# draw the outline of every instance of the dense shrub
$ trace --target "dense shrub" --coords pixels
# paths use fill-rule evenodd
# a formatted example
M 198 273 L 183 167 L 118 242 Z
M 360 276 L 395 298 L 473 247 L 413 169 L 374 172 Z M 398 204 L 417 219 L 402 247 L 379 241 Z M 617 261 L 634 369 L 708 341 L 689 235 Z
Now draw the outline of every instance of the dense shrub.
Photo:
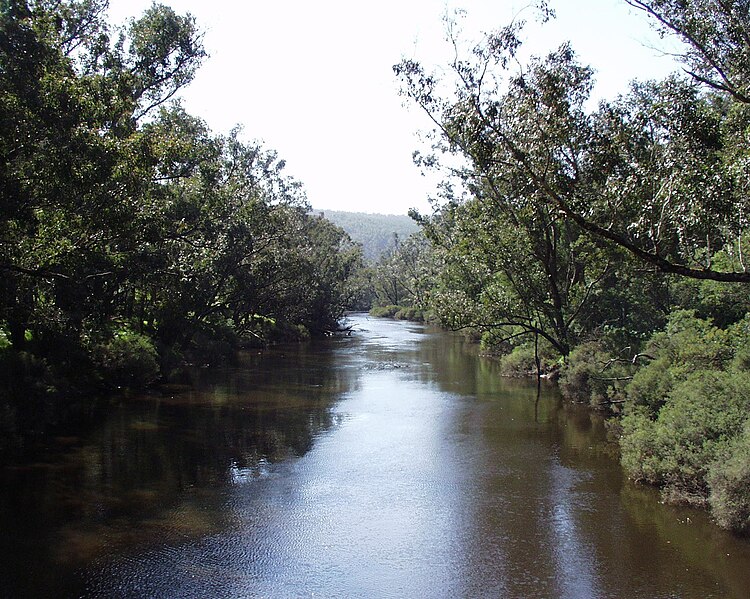
M 377 306 L 372 308 L 369 312 L 370 316 L 382 318 L 390 318 L 395 317 L 396 313 L 402 308 L 400 306 L 392 305 L 386 306 Z
M 411 306 L 388 305 L 386 306 L 377 306 L 372 308 L 369 312 L 370 316 L 382 318 L 395 318 L 401 320 L 406 320 L 420 322 L 425 321 L 425 315 L 423 311 L 417 307 Z
M 667 358 L 674 377 L 682 379 L 691 373 L 706 370 L 720 370 L 727 366 L 734 353 L 732 334 L 728 331 L 717 327 L 709 320 L 698 318 L 693 311 L 679 310 L 670 314 L 665 331 L 657 333 L 653 336 L 647 347 L 646 352 L 655 356 Z
M 94 360 L 104 378 L 105 382 L 114 386 L 134 388 L 143 387 L 153 382 L 159 376 L 159 365 L 157 352 L 151 340 L 147 337 L 134 332 L 123 331 L 116 334 L 110 341 L 95 348 L 94 352 Z
M 536 371 L 534 346 L 531 344 L 523 344 L 515 347 L 510 353 L 503 356 L 500 360 L 500 366 L 501 374 L 505 376 L 520 377 L 524 377 Z
M 729 449 L 747 421 L 750 408 L 750 374 L 736 372 L 709 371 L 693 374 L 674 387 L 654 420 L 645 407 L 631 409 L 622 420 L 623 433 L 621 444 L 623 466 L 632 478 L 661 486 L 666 499 L 700 504 L 708 500 L 709 488 L 708 474 L 713 464 L 728 454 Z
M 718 460 L 710 467 L 708 479 L 711 490 L 709 500 L 713 514 L 718 524 L 744 534 L 750 534 L 750 420 L 745 425 L 744 433 L 729 446 L 725 459 Z
M 647 411 L 649 418 L 654 419 L 665 402 L 674 385 L 674 378 L 670 370 L 671 362 L 667 357 L 660 357 L 641 368 L 636 372 L 626 388 L 627 397 L 631 400 L 633 405 L 644 407 Z
M 536 376 L 536 367 L 534 342 L 526 342 L 515 347 L 500 359 L 500 368 L 502 376 L 519 377 L 526 377 L 532 375 Z M 556 371 L 558 364 L 558 359 L 551 347 L 549 343 L 540 343 L 538 351 L 540 362 L 540 369 L 542 374 L 548 374 Z
M 417 322 L 424 322 L 425 316 L 422 310 L 413 306 L 408 307 L 403 307 L 396 312 L 395 317 L 400 320 L 405 320 Z
M 559 383 L 562 391 L 565 396 L 573 400 L 583 402 L 589 402 L 595 405 L 608 401 L 616 400 L 620 398 L 624 381 L 628 379 L 631 370 L 627 362 L 616 359 L 604 346 L 602 342 L 587 342 L 576 347 L 570 354 L 561 374 Z
M 58 383 L 46 360 L 38 357 L 28 352 L 15 352 L 8 348 L 2 348 L 0 352 L 0 387 L 7 398 L 14 398 L 51 393 L 57 390 L 56 384 Z

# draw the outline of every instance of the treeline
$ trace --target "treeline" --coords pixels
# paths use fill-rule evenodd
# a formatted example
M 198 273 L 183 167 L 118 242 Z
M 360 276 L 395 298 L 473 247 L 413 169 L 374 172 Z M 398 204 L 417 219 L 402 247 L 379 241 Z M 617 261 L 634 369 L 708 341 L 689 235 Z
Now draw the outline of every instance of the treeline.
M 507 374 L 539 373 L 557 377 L 566 395 L 612 411 L 626 471 L 634 479 L 662 487 L 665 499 L 710 507 L 720 525 L 747 533 L 750 527 L 750 272 L 747 268 L 750 165 L 750 20 L 747 2 L 659 1 L 628 1 L 648 15 L 662 33 L 678 36 L 684 43 L 684 72 L 660 81 L 634 82 L 627 94 L 591 107 L 592 70 L 578 62 L 570 44 L 519 65 L 522 24 L 517 22 L 492 34 L 462 54 L 462 41 L 453 35 L 456 57 L 441 79 L 411 59 L 394 66 L 405 94 L 434 120 L 434 152 L 420 157 L 424 166 L 436 166 L 448 173 L 442 200 L 431 215 L 415 215 L 423 231 L 380 261 L 379 304 L 393 303 L 430 316 L 452 330 L 464 330 L 480 339 L 486 350 L 503 355 L 502 364 Z M 552 14 L 546 3 L 538 4 L 543 20 Z
M 375 262 L 384 254 L 390 251 L 398 239 L 406 239 L 413 233 L 417 232 L 419 228 L 415 221 L 405 214 L 401 215 L 385 214 L 374 214 L 355 212 L 328 210 L 316 210 L 315 212 L 322 215 L 328 220 L 345 230 L 352 240 L 361 245 L 365 260 L 369 262 Z
M 1 3 L 0 19 L 0 386 L 6 394 L 73 390 L 94 385 L 144 385 L 187 360 L 207 361 L 229 354 L 241 344 L 264 342 L 275 336 L 306 336 L 333 328 L 350 301 L 349 277 L 362 263 L 361 251 L 341 229 L 310 213 L 301 185 L 283 174 L 284 162 L 272 151 L 241 141 L 239 131 L 217 136 L 201 120 L 187 113 L 173 97 L 190 82 L 205 56 L 194 19 L 157 4 L 123 28 L 111 28 L 106 21 L 107 0 L 10 0 Z

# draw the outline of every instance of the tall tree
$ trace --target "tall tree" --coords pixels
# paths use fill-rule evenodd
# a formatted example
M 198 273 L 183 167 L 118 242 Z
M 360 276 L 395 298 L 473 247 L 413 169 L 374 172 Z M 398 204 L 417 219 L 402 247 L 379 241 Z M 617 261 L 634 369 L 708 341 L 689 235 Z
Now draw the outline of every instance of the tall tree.
M 706 95 L 694 83 L 674 78 L 658 83 L 636 85 L 629 94 L 592 112 L 587 110 L 593 79 L 592 70 L 579 64 L 567 43 L 544 58 L 533 58 L 525 65 L 516 69 L 522 23 L 515 23 L 488 36 L 466 56 L 455 39 L 456 58 L 451 65 L 454 87 L 449 93 L 436 78 L 415 61 L 405 60 L 394 68 L 404 83 L 404 92 L 428 113 L 438 129 L 438 151 L 464 157 L 469 165 L 462 175 L 489 187 L 500 182 L 513 188 L 512 202 L 530 205 L 544 205 L 550 213 L 559 213 L 588 234 L 626 250 L 641 261 L 664 272 L 698 279 L 749 282 L 750 274 L 741 263 L 727 270 L 710 262 L 711 253 L 730 244 L 738 257 L 746 249 L 748 201 L 738 171 L 745 174 L 745 158 L 727 150 L 738 145 L 725 123 L 736 99 L 735 95 Z M 731 64 L 737 57 L 723 55 Z
M 79 328 L 87 310 L 86 300 L 116 272 L 118 240 L 133 226 L 150 167 L 149 143 L 137 126 L 138 121 L 189 81 L 203 57 L 199 35 L 191 18 L 177 16 L 172 10 L 156 4 L 113 44 L 103 19 L 106 2 L 97 0 L 55 2 L 11 0 L 3 4 L 0 20 L 0 120 L 2 124 L 0 188 L 4 200 L 0 220 L 0 269 L 3 273 L 1 317 L 7 320 L 14 346 L 23 347 L 26 328 L 62 331 Z M 133 43 L 125 50 L 127 39 Z

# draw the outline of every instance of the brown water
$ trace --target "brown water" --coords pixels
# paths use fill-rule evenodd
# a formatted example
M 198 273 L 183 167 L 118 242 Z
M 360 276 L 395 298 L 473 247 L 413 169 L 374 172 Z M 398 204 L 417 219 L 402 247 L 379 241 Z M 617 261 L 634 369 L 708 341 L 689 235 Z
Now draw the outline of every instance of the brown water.
M 305 347 L 293 347 L 245 356 L 239 368 L 197 372 L 192 386 L 124 400 L 85 426 L 59 424 L 54 436 L 15 451 L 0 470 L 0 597 L 277 597 L 750 598 L 750 543 L 718 530 L 703 513 L 661 506 L 654 492 L 633 486 L 622 478 L 613 445 L 607 442 L 602 421 L 589 411 L 563 404 L 551 387 L 535 403 L 535 386 L 499 378 L 493 364 L 468 352 L 460 339 L 412 324 L 354 316 L 355 335 Z

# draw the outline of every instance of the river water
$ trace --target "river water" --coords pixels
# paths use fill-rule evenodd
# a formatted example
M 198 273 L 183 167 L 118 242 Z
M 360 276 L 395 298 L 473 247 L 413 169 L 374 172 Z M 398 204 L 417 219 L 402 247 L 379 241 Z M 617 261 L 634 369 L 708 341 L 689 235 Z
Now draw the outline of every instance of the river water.
M 545 388 L 537 402 L 535 385 L 500 378 L 493 363 L 480 358 L 459 338 L 415 324 L 354 315 L 352 336 L 244 355 L 235 368 L 196 370 L 190 385 L 166 387 L 148 395 L 126 398 L 91 417 L 88 425 L 59 423 L 54 435 L 8 457 L 0 470 L 0 597 L 286 597 L 701 598 L 746 598 L 750 596 L 750 543 L 717 529 L 703 513 L 660 505 L 656 493 L 625 481 L 601 419 L 586 409 L 562 403 L 554 388 Z

